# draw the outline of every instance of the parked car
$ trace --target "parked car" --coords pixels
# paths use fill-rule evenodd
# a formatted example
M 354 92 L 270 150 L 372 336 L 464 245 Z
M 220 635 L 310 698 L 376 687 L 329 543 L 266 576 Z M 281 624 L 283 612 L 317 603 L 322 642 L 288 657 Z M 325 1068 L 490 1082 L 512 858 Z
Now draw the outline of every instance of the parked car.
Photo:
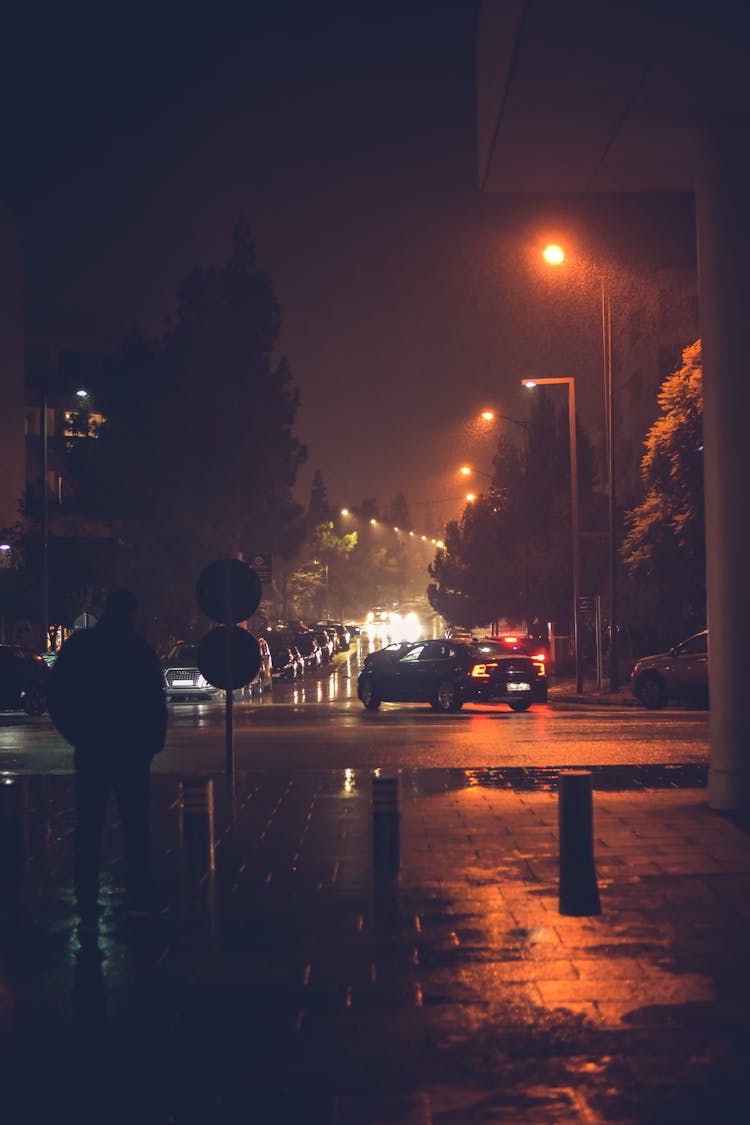
M 329 632 L 333 631 L 336 635 L 338 639 L 338 647 L 340 651 L 348 651 L 350 644 L 350 633 L 348 627 L 341 622 L 327 621 L 325 627 Z
M 631 673 L 631 689 L 636 698 L 648 709 L 662 708 L 670 701 L 686 702 L 694 706 L 707 707 L 709 702 L 708 645 L 708 629 L 695 634 L 663 653 L 644 657 L 637 661 Z
M 198 644 L 181 642 L 174 645 L 162 663 L 164 675 L 165 691 L 168 702 L 208 701 L 219 699 L 222 693 L 219 688 L 209 683 L 198 668 Z
M 11 711 L 21 710 L 31 716 L 44 714 L 47 706 L 47 686 L 49 667 L 42 657 L 22 646 L 1 644 L 0 649 L 0 710 Z
M 332 660 L 335 650 L 335 644 L 333 638 L 328 630 L 316 627 L 314 631 L 314 635 L 320 647 L 321 651 L 322 662 L 325 664 Z
M 498 701 L 505 702 L 515 711 L 527 711 L 533 700 L 533 686 L 536 673 L 532 660 L 528 657 L 519 655 L 500 655 L 489 660 L 475 646 L 446 640 L 428 640 L 412 643 L 403 654 L 391 660 L 382 660 L 362 669 L 358 681 L 358 696 L 367 710 L 375 710 L 384 702 L 429 702 L 434 710 L 441 712 L 457 712 L 465 702 Z
M 298 678 L 298 662 L 290 646 L 277 644 L 272 642 L 271 646 L 272 672 L 272 680 L 277 681 L 289 682 Z
M 313 633 L 306 632 L 300 634 L 297 638 L 297 647 L 303 658 L 305 666 L 305 671 L 315 671 L 319 669 L 322 663 L 322 656 L 319 644 Z
M 264 691 L 271 688 L 272 684 L 272 671 L 273 663 L 270 648 L 266 639 L 262 636 L 257 638 L 260 651 L 261 662 L 259 670 L 256 676 L 251 682 L 245 692 L 249 695 L 255 694 L 262 696 Z
M 509 634 L 503 634 L 484 639 L 480 639 L 475 642 L 481 651 L 490 653 L 494 655 L 504 655 L 509 653 L 525 655 L 532 659 L 537 673 L 533 693 L 535 702 L 547 702 L 548 698 L 548 651 L 546 645 L 540 640 L 529 635 Z

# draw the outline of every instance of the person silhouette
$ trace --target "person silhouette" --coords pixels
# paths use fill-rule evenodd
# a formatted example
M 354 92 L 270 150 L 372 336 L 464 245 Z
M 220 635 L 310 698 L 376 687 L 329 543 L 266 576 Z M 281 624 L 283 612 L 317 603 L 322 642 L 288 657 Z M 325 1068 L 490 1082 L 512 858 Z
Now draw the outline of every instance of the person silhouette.
M 110 793 L 115 792 L 121 817 L 128 911 L 133 915 L 161 914 L 166 908 L 155 897 L 150 834 L 150 770 L 152 758 L 164 747 L 167 716 L 162 670 L 155 652 L 135 630 L 137 601 L 132 591 L 121 589 L 110 592 L 101 618 L 94 628 L 77 631 L 63 644 L 49 676 L 48 709 L 53 725 L 74 748 L 76 819 L 74 838 L 74 886 L 82 930 L 96 930 L 99 916 L 99 879 L 103 830 Z

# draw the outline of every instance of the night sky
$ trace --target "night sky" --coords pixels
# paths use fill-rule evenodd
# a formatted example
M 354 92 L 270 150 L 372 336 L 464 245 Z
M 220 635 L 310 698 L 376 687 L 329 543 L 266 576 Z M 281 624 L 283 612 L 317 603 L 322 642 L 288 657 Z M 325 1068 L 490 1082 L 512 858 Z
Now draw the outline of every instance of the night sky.
M 599 329 L 595 290 L 563 295 L 539 272 L 537 253 L 547 234 L 573 238 L 592 253 L 636 272 L 695 257 L 692 201 L 684 196 L 520 200 L 482 197 L 477 189 L 474 84 L 475 4 L 415 1 L 378 4 L 253 4 L 174 8 L 180 19 L 150 16 L 134 23 L 133 8 L 93 9 L 101 22 L 60 8 L 55 16 L 27 13 L 8 29 L 6 44 L 18 44 L 3 72 L 6 146 L 3 198 L 24 224 L 27 306 L 79 310 L 157 336 L 174 308 L 176 288 L 195 264 L 223 264 L 238 217 L 249 220 L 261 266 L 272 278 L 283 313 L 281 351 L 288 356 L 303 401 L 296 428 L 311 456 L 300 481 L 300 499 L 306 503 L 312 471 L 321 468 L 333 503 L 351 505 L 374 494 L 386 508 L 396 491 L 405 491 L 416 521 L 428 508 L 416 502 L 461 495 L 455 467 L 467 458 L 489 472 L 494 438 L 473 444 L 470 420 L 487 403 L 515 418 L 527 416 L 521 376 L 577 374 L 580 412 L 593 428 L 598 424 Z

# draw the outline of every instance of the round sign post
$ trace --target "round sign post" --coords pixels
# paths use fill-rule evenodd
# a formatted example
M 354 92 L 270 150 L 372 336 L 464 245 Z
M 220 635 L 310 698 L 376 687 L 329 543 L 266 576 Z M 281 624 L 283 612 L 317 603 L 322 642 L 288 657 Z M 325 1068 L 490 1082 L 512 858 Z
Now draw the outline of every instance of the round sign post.
M 236 811 L 236 775 L 234 745 L 233 704 L 233 691 L 249 683 L 257 673 L 260 665 L 260 654 L 257 640 L 247 631 L 237 627 L 237 622 L 245 620 L 253 614 L 261 601 L 262 585 L 256 572 L 241 560 L 230 558 L 215 561 L 203 570 L 196 583 L 196 599 L 201 610 L 211 619 L 219 623 L 221 628 L 211 630 L 200 643 L 198 660 L 201 672 L 210 682 L 225 689 L 226 743 L 226 769 L 231 816 L 234 821 Z

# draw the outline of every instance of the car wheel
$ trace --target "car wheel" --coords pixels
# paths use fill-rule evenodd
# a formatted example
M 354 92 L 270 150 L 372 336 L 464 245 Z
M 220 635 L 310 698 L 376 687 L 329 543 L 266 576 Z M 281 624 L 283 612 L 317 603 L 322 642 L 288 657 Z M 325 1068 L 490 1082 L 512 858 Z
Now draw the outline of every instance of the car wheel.
M 46 709 L 46 700 L 44 692 L 40 689 L 36 688 L 32 688 L 23 694 L 22 707 L 25 713 L 30 716 L 38 716 L 44 713 Z
M 638 686 L 638 697 L 646 708 L 651 709 L 659 709 L 665 707 L 667 700 L 667 694 L 664 686 L 661 680 L 656 675 L 648 675 L 643 678 Z
M 435 697 L 431 704 L 434 710 L 444 713 L 453 713 L 459 711 L 463 705 L 463 701 L 455 684 L 449 680 L 442 680 L 438 686 Z
M 380 706 L 381 701 L 374 689 L 371 679 L 367 679 L 361 686 L 360 691 L 360 698 L 365 708 L 369 710 L 377 710 Z
M 531 706 L 532 700 L 520 700 L 509 703 L 511 710 L 515 712 L 525 712 Z

